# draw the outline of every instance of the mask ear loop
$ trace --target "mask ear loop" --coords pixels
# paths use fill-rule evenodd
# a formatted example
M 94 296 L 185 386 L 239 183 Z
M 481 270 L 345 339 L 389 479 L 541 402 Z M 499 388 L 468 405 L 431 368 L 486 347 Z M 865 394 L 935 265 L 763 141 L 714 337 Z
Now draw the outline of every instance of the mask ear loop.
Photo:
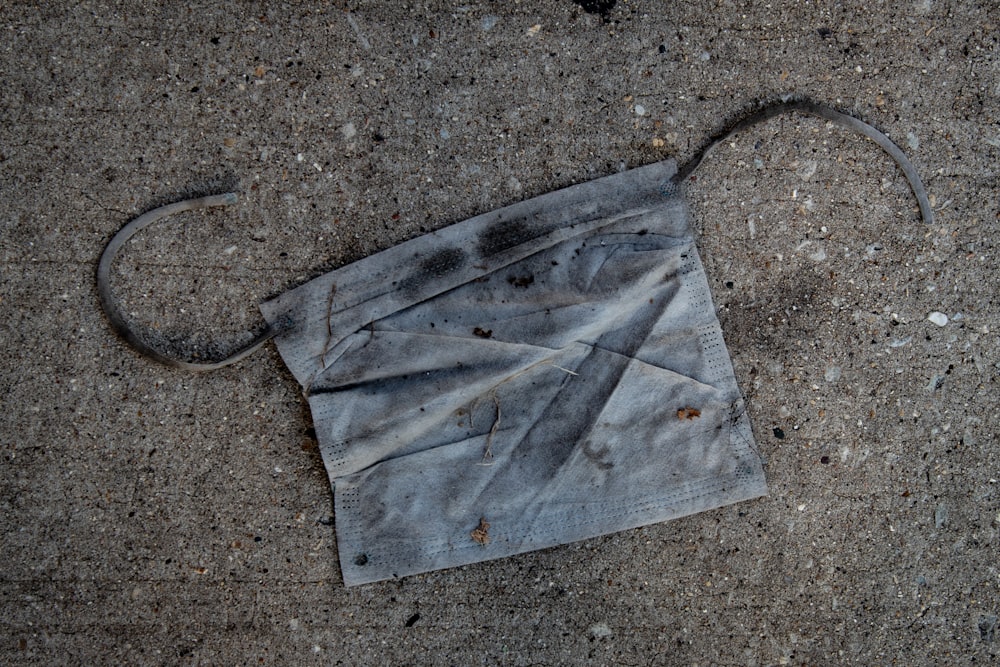
M 246 346 L 221 361 L 208 363 L 196 363 L 175 359 L 161 353 L 142 340 L 129 326 L 114 300 L 110 286 L 110 271 L 117 254 L 127 241 L 139 232 L 163 218 L 177 213 L 209 207 L 232 205 L 237 201 L 236 193 L 225 193 L 172 203 L 148 212 L 130 222 L 114 235 L 103 252 L 97 270 L 97 289 L 102 308 L 114 331 L 141 354 L 169 367 L 200 372 L 213 370 L 234 364 L 256 351 L 280 331 L 270 326 L 267 330 Z
M 928 225 L 933 223 L 934 215 L 927 193 L 916 169 L 904 152 L 883 133 L 871 125 L 859 119 L 821 104 L 806 100 L 775 103 L 763 108 L 742 119 L 711 140 L 680 168 L 671 181 L 678 185 L 686 181 L 716 146 L 741 131 L 782 114 L 797 112 L 818 117 L 859 133 L 871 139 L 893 158 L 904 174 L 918 203 L 922 219 Z

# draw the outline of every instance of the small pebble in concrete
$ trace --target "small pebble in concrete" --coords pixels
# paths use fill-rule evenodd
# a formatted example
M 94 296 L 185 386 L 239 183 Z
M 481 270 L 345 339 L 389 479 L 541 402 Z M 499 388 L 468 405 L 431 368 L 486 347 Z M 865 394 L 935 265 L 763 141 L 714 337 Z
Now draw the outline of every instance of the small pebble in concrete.
M 948 520 L 948 511 L 947 506 L 942 503 L 937 506 L 935 510 L 935 526 L 937 529 L 941 529 L 947 526 Z
M 937 311 L 934 311 L 929 314 L 927 318 L 929 321 L 941 327 L 946 326 L 949 320 L 946 314 Z
M 593 639 L 603 639 L 610 638 L 613 634 L 612 630 L 606 622 L 600 622 L 591 626 L 588 630 L 588 635 Z
M 984 642 L 993 642 L 995 637 L 995 631 L 998 619 L 997 615 L 993 614 L 987 614 L 980 617 L 978 624 L 981 638 Z

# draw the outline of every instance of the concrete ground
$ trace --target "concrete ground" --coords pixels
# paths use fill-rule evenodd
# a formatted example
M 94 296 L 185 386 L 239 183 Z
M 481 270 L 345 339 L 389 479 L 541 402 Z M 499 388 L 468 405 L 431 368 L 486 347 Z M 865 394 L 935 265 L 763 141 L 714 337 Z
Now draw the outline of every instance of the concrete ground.
M 531 2 L 96 3 L 0 3 L 0 400 L 2 567 L 0 574 L 0 664 L 972 665 L 1000 661 L 1000 551 L 998 159 L 1000 151 L 1000 11 L 992 0 L 871 2 L 593 1 L 542 0 Z M 760 101 L 801 94 L 862 117 L 886 132 L 912 157 L 931 194 L 938 219 L 924 227 L 900 171 L 872 142 L 797 114 L 772 120 L 719 147 L 687 191 L 725 333 L 767 466 L 770 496 L 688 518 L 500 561 L 347 589 L 338 571 L 331 493 L 299 388 L 271 346 L 238 366 L 203 375 L 174 371 L 140 357 L 113 335 L 97 304 L 94 278 L 97 258 L 113 232 L 143 211 L 190 196 L 237 189 L 243 200 L 233 209 L 186 215 L 144 233 L 125 250 L 115 270 L 115 288 L 135 321 L 178 353 L 210 355 L 262 326 L 256 303 L 331 269 L 432 229 L 547 191 L 672 156 L 688 157 L 713 133 Z

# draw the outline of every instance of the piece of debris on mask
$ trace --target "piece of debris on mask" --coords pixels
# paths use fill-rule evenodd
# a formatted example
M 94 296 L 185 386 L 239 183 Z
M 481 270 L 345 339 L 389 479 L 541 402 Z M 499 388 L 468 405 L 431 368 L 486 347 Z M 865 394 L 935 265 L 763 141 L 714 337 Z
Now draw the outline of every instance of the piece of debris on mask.
M 490 540 L 489 533 L 488 533 L 490 525 L 484 518 L 480 518 L 479 525 L 471 533 L 472 539 L 477 543 L 484 546 L 489 544 Z

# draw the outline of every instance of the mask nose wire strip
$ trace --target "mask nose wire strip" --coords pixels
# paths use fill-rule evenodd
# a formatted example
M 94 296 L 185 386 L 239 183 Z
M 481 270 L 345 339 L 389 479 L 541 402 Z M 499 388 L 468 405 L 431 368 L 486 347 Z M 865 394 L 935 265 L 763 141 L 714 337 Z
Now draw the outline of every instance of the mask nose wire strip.
M 101 256 L 97 271 L 97 289 L 102 308 L 114 331 L 141 354 L 167 366 L 190 371 L 210 371 L 234 364 L 253 353 L 279 332 L 272 325 L 252 342 L 221 361 L 208 363 L 194 363 L 169 357 L 156 350 L 140 338 L 129 326 L 114 300 L 110 286 L 110 270 L 118 252 L 134 235 L 165 217 L 182 212 L 218 206 L 235 204 L 238 196 L 234 193 L 226 193 L 172 203 L 145 213 L 127 224 L 112 237 Z
M 826 106 L 809 101 L 794 101 L 779 103 L 765 107 L 740 120 L 711 141 L 681 167 L 673 178 L 673 183 L 680 184 L 687 180 L 716 146 L 741 131 L 782 114 L 797 112 L 822 118 L 847 129 L 857 132 L 871 139 L 893 158 L 904 174 L 918 202 L 922 219 L 928 225 L 933 223 L 933 213 L 927 193 L 916 169 L 904 152 L 883 133 L 871 125 L 854 117 Z

